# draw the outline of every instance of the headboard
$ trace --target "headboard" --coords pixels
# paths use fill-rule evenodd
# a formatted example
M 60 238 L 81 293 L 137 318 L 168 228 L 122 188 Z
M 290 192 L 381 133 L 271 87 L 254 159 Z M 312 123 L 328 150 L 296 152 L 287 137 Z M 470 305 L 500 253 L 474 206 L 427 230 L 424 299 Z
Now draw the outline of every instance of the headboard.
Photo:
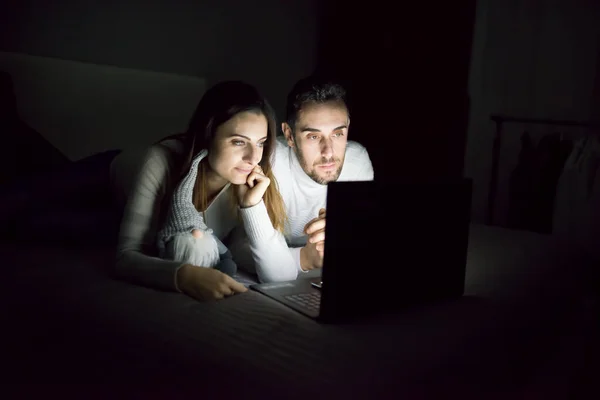
M 198 102 L 206 89 L 206 80 L 196 77 L 94 64 L 14 53 L 0 52 L 0 70 L 10 73 L 14 84 L 20 118 L 73 161 L 77 160 L 98 152 L 113 149 L 125 149 L 148 144 L 164 136 L 184 130 Z

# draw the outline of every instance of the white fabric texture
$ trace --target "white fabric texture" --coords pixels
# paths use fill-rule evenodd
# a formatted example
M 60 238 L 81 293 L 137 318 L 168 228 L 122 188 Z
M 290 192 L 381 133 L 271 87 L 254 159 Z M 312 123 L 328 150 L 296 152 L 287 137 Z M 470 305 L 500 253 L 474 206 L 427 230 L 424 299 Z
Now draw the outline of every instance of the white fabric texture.
M 600 140 L 594 135 L 577 140 L 571 154 L 565 164 L 557 185 L 553 219 L 553 234 L 570 240 L 580 245 L 593 256 L 600 258 L 600 251 L 598 244 L 600 233 Z

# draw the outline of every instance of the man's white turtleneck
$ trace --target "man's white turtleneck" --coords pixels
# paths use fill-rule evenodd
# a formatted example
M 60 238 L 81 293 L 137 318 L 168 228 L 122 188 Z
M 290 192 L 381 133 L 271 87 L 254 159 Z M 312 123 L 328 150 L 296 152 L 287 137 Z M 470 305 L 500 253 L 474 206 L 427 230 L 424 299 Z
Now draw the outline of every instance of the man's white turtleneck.
M 302 271 L 300 264 L 300 250 L 306 243 L 306 236 L 303 231 L 306 224 L 318 215 L 319 210 L 326 207 L 327 186 L 316 182 L 304 172 L 294 150 L 287 143 L 284 136 L 278 136 L 274 154 L 273 168 L 274 174 L 284 201 L 288 218 L 288 225 L 286 226 L 285 237 L 297 265 L 298 270 Z M 365 147 L 354 141 L 348 141 L 346 151 L 344 163 L 338 181 L 361 181 L 374 180 L 374 170 L 367 151 Z

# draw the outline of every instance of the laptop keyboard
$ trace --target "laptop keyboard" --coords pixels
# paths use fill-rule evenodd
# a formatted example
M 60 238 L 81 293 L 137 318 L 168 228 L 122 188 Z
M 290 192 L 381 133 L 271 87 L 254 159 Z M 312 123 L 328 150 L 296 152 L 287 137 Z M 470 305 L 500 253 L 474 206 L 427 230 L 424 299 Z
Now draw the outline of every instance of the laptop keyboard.
M 290 301 L 298 305 L 306 308 L 310 310 L 315 311 L 319 310 L 320 302 L 321 298 L 321 294 L 318 290 L 314 292 L 289 295 L 284 296 L 286 300 Z

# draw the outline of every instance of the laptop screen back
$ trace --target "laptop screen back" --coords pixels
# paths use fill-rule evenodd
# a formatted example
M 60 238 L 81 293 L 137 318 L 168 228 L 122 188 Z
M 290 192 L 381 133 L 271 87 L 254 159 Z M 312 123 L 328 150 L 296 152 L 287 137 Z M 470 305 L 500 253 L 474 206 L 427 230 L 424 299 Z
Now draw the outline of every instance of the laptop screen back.
M 324 263 L 322 274 L 324 290 L 322 294 L 321 313 L 323 318 L 341 317 L 373 312 L 373 308 L 383 311 L 435 300 L 461 296 L 464 291 L 464 285 L 470 216 L 471 194 L 471 180 L 464 179 L 456 182 L 422 183 L 397 183 L 373 181 L 357 182 L 336 182 L 328 184 L 326 236 Z

